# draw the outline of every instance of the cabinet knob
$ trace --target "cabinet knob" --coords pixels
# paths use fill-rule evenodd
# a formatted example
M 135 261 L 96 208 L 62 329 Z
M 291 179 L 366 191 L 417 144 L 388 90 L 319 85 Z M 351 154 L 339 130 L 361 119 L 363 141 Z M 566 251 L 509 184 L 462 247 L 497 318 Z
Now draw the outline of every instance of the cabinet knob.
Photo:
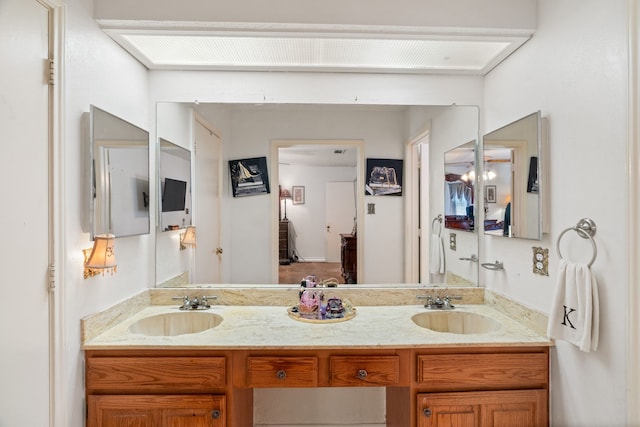
M 216 409 L 215 409 L 211 411 L 211 417 L 214 419 L 219 419 L 221 416 L 221 411 Z
M 223 253 L 223 249 L 220 247 L 216 248 L 215 251 L 216 255 L 221 255 Z
M 429 408 L 424 408 L 423 411 L 423 415 L 427 417 L 431 417 L 432 413 L 432 410 Z
M 357 373 L 357 378 L 361 379 L 362 380 L 366 379 L 368 375 L 368 373 L 366 370 L 362 369 L 359 369 Z
M 278 370 L 276 373 L 277 378 L 283 380 L 285 379 L 287 375 L 285 370 Z

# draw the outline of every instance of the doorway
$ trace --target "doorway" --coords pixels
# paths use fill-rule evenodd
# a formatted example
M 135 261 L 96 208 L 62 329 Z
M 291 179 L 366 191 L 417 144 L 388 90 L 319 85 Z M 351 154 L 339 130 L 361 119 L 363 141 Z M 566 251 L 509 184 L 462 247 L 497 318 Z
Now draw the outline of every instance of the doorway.
M 407 256 L 405 266 L 405 282 L 410 283 L 430 283 L 429 270 L 430 272 L 429 257 L 430 246 L 429 237 L 430 227 L 432 223 L 429 219 L 430 212 L 429 205 L 430 189 L 429 182 L 429 131 L 428 129 L 407 144 L 407 151 L 406 155 L 408 164 L 407 173 L 407 179 L 405 186 L 407 190 L 406 207 L 406 221 L 408 225 L 409 234 L 406 243 L 406 250 Z
M 364 196 L 357 194 L 363 167 L 363 141 L 344 140 L 272 140 L 272 170 L 279 187 L 297 197 L 281 199 L 278 194 L 272 195 L 274 224 L 273 261 L 275 283 L 291 284 L 300 282 L 301 278 L 307 275 L 316 275 L 319 280 L 333 278 L 345 284 L 341 271 L 340 254 L 340 241 L 327 244 L 327 234 L 337 235 L 357 231 L 358 218 L 362 213 L 358 206 L 362 206 Z M 289 262 L 282 263 L 282 231 L 287 229 L 287 258 Z M 346 212 L 348 225 L 339 224 L 331 217 L 338 212 Z M 348 200 L 335 199 L 338 195 L 334 187 L 347 188 Z M 286 202 L 287 223 L 282 227 L 284 204 Z

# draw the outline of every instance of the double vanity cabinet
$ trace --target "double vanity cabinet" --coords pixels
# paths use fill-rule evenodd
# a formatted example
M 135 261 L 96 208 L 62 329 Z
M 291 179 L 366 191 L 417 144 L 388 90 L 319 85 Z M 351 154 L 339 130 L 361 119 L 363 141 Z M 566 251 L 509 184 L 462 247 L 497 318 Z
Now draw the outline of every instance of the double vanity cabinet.
M 308 325 L 283 316 L 272 325 L 265 322 L 267 312 L 284 308 L 236 308 L 239 325 L 232 326 L 233 309 L 221 310 L 224 322 L 207 332 L 191 334 L 193 339 L 182 337 L 142 337 L 138 342 L 125 323 L 119 332 L 85 343 L 85 373 L 88 410 L 87 427 L 253 427 L 253 388 L 384 387 L 386 391 L 386 425 L 400 427 L 487 426 L 520 427 L 548 426 L 549 344 L 531 334 L 524 339 L 500 333 L 475 341 L 471 335 L 441 334 L 418 327 L 403 317 L 426 309 L 420 306 L 394 309 L 381 327 L 367 318 L 382 309 L 365 307 L 354 319 L 333 325 Z M 293 345 L 299 333 L 309 336 L 309 341 Z M 233 335 L 247 334 L 233 345 L 229 339 Z M 242 314 L 257 310 L 254 321 Z M 391 335 L 386 328 L 397 331 Z

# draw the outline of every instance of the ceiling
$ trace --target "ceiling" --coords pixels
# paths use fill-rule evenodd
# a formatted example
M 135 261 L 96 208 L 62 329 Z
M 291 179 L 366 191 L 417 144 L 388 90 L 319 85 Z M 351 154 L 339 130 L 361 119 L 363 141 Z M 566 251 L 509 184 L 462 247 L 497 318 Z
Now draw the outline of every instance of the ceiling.
M 314 32 L 294 31 L 230 31 L 189 28 L 176 29 L 157 27 L 103 26 L 104 31 L 126 50 L 150 70 L 220 70 L 267 71 L 359 72 L 396 73 L 485 75 L 529 39 L 529 35 L 438 34 L 420 32 L 400 33 L 329 31 Z

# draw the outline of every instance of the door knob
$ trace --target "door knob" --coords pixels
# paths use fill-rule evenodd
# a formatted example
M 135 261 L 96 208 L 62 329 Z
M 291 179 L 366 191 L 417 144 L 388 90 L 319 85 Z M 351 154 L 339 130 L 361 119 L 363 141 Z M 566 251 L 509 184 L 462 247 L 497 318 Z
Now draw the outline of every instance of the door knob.
M 223 249 L 219 247 L 215 249 L 216 256 L 217 255 L 221 255 L 223 253 Z

